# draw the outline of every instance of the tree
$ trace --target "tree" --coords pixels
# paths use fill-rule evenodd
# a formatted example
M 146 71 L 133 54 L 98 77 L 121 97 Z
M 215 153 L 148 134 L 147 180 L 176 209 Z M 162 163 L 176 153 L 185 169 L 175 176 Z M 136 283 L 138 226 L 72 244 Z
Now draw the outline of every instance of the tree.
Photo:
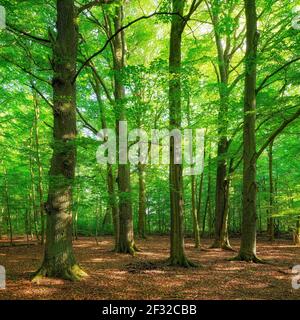
M 76 73 L 76 66 L 78 39 L 78 32 L 76 8 L 73 0 L 57 0 L 57 32 L 56 39 L 52 39 L 53 43 L 53 66 L 54 72 L 52 81 L 53 95 L 53 113 L 54 119 L 53 140 L 53 152 L 49 176 L 49 184 L 48 199 L 45 205 L 45 209 L 47 213 L 47 222 L 46 237 L 44 257 L 41 268 L 37 272 L 34 278 L 35 281 L 44 276 L 62 278 L 72 280 L 76 280 L 86 275 L 76 262 L 72 246 L 72 191 L 75 174 L 76 156 L 76 82 L 74 82 L 74 77 Z
M 256 79 L 257 57 L 257 49 L 259 37 L 257 26 L 256 1 L 249 0 L 245 0 L 246 26 L 246 40 L 247 46 L 245 60 L 245 85 L 244 108 L 243 143 L 244 148 L 243 155 L 243 200 L 242 231 L 240 251 L 236 259 L 257 262 L 261 261 L 256 257 L 256 221 L 257 217 L 256 208 L 256 196 L 257 192 L 256 177 L 256 163 L 257 159 L 256 148 L 256 135 L 255 131 L 256 117 Z

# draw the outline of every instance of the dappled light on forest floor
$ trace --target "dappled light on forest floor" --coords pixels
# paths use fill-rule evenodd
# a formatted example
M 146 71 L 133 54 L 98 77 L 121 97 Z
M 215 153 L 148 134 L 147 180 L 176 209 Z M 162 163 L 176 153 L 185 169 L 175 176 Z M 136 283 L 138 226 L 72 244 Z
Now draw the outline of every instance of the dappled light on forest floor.
M 113 252 L 113 237 L 99 237 L 98 247 L 94 238 L 81 238 L 74 242 L 74 250 L 79 263 L 90 276 L 80 282 L 72 282 L 56 279 L 44 279 L 38 284 L 31 283 L 30 279 L 31 275 L 40 265 L 42 258 L 42 249 L 39 245 L 6 247 L 0 247 L 0 265 L 5 266 L 7 274 L 7 290 L 0 290 L 0 299 L 157 299 L 300 299 L 300 290 L 293 290 L 291 286 L 291 267 L 300 263 L 300 247 L 292 246 L 290 240 L 276 240 L 273 244 L 258 238 L 257 256 L 267 260 L 271 260 L 273 264 L 259 264 L 228 261 L 227 259 L 233 256 L 233 252 L 216 249 L 202 251 L 195 249 L 191 239 L 186 239 L 186 252 L 188 257 L 201 267 L 188 269 L 168 266 L 167 261 L 169 250 L 169 237 L 152 236 L 145 240 L 136 240 L 141 251 L 134 257 Z M 230 241 L 236 251 L 239 247 L 239 239 L 234 239 Z M 201 245 L 205 248 L 209 247 L 211 240 L 203 239 Z M 20 238 L 18 242 L 23 243 Z

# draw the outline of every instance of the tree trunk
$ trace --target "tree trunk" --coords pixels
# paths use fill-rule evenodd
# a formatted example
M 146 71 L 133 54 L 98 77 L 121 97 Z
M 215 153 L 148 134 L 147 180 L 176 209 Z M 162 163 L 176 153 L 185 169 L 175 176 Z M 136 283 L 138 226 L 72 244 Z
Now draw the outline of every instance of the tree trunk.
M 4 188 L 5 198 L 6 208 L 6 212 L 8 227 L 10 243 L 10 245 L 13 245 L 13 232 L 11 214 L 9 197 L 8 184 L 7 172 L 5 166 L 4 168 Z
M 38 125 L 39 115 L 39 108 L 37 99 L 35 93 L 34 95 L 34 109 L 35 113 L 34 122 L 35 146 L 35 150 L 36 160 L 38 172 L 38 187 L 39 201 L 39 205 L 41 221 L 41 244 L 44 245 L 45 231 L 45 219 L 44 208 L 43 195 L 42 174 L 42 165 L 40 160 L 40 156 L 39 135 Z
M 268 159 L 269 157 L 269 208 L 268 227 L 268 235 L 269 241 L 274 241 L 274 218 L 272 217 L 273 213 L 274 199 L 274 193 L 273 174 L 273 141 L 272 141 L 269 146 Z
M 300 216 L 299 216 L 296 223 L 296 228 L 293 236 L 293 240 L 294 244 L 299 246 L 300 244 Z
M 245 86 L 244 121 L 243 134 L 244 147 L 243 158 L 243 199 L 242 222 L 242 228 L 241 245 L 237 260 L 259 262 L 259 260 L 256 256 L 256 222 L 257 218 L 256 209 L 256 196 L 257 192 L 256 177 L 256 136 L 255 132 L 256 116 L 256 88 L 257 48 L 259 35 L 257 29 L 256 1 L 252 0 L 245 0 L 246 24 L 246 40 L 247 44 L 245 69 L 246 67 Z
M 33 131 L 31 128 L 30 133 L 30 148 L 29 163 L 30 167 L 31 185 L 31 189 L 29 194 L 31 203 L 32 204 L 33 216 L 34 230 L 36 237 L 37 241 L 40 242 L 39 232 L 38 227 L 38 217 L 36 205 L 36 198 L 35 181 L 34 170 L 32 153 L 33 143 L 32 135 Z
M 106 184 L 107 182 L 108 199 L 108 203 L 111 209 L 112 216 L 114 229 L 114 237 L 115 241 L 114 246 L 114 250 L 116 251 L 118 247 L 119 243 L 119 235 L 120 231 L 119 220 L 119 213 L 118 209 L 117 198 L 115 190 L 115 182 L 112 163 L 107 163 L 107 179 Z M 104 110 L 104 106 L 102 102 L 101 96 L 99 79 L 96 72 L 96 68 L 93 68 L 94 76 L 94 84 L 92 81 L 92 85 L 97 98 L 98 104 L 100 109 L 101 121 L 101 126 L 103 130 L 107 129 L 107 124 Z
M 221 37 L 218 30 L 219 26 L 219 17 L 217 12 L 213 8 L 212 19 L 218 56 L 219 82 L 219 92 L 220 102 L 218 116 L 218 153 L 215 196 L 216 207 L 215 208 L 215 237 L 214 242 L 211 247 L 216 248 L 231 249 L 228 236 L 228 225 L 229 203 L 229 179 L 227 176 L 227 156 L 229 144 L 227 135 L 228 127 L 228 72 L 230 60 L 228 56 L 228 48 L 224 50 Z
M 195 245 L 195 248 L 199 248 L 200 246 L 200 230 L 198 217 L 197 213 L 196 202 L 196 190 L 195 177 L 193 174 L 191 177 L 191 197 L 192 205 L 191 212 L 192 210 L 193 228 L 193 233 Z
M 145 233 L 145 224 L 146 210 L 146 206 L 145 179 L 145 165 L 140 163 L 138 165 L 139 191 L 139 199 L 138 220 L 138 234 L 140 238 L 146 238 Z
M 170 193 L 171 227 L 170 241 L 171 243 L 170 254 L 170 264 L 188 267 L 191 264 L 186 257 L 184 247 L 184 217 L 183 194 L 183 187 L 182 164 L 176 164 L 174 160 L 175 150 L 174 138 L 170 137 L 170 173 L 169 177 Z M 181 17 L 177 15 L 172 16 L 170 43 L 169 68 L 170 75 L 169 88 L 169 109 L 170 129 L 181 129 L 181 81 L 180 77 L 181 59 L 181 53 L 182 35 L 185 24 Z M 172 0 L 173 8 L 173 12 L 178 13 L 182 16 L 184 9 L 185 1 L 179 0 Z
M 119 156 L 118 171 L 119 206 L 119 232 L 118 243 L 116 251 L 120 253 L 126 253 L 135 254 L 137 249 L 134 240 L 133 219 L 131 193 L 130 164 L 121 164 Z M 125 94 L 125 90 L 121 79 L 120 74 L 125 65 L 125 35 L 123 31 L 116 35 L 113 41 L 114 75 L 114 90 L 116 114 L 116 120 L 117 141 L 119 141 L 120 134 L 119 129 L 119 125 L 120 121 L 126 121 L 126 115 L 124 103 Z M 114 20 L 114 27 L 116 31 L 121 29 L 123 21 L 123 7 L 120 6 L 116 8 Z
M 76 156 L 76 83 L 74 79 L 76 72 L 76 64 L 78 37 L 77 14 L 73 0 L 57 0 L 57 24 L 56 22 L 57 36 L 53 44 L 53 62 L 54 74 L 52 82 L 53 92 L 53 113 L 54 117 L 53 142 L 53 152 L 49 176 L 49 185 L 48 198 L 45 208 L 47 215 L 47 222 L 44 258 L 43 262 L 34 279 L 35 281 L 44 276 L 55 277 L 72 280 L 77 280 L 86 275 L 77 264 L 74 256 L 72 244 L 72 192 L 75 174 Z

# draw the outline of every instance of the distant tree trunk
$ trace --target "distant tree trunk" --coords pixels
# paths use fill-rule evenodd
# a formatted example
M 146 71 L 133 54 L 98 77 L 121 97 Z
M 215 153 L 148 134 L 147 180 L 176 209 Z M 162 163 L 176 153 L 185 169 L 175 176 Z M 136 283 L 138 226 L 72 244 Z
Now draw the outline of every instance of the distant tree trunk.
M 171 231 L 170 238 L 171 243 L 170 254 L 170 264 L 188 267 L 191 264 L 186 257 L 184 247 L 184 217 L 183 194 L 183 187 L 182 164 L 176 164 L 174 160 L 175 148 L 174 138 L 170 137 L 170 178 L 169 182 L 170 188 Z M 181 17 L 177 15 L 173 15 L 171 25 L 169 64 L 170 79 L 169 84 L 169 107 L 170 129 L 181 129 L 181 81 L 180 77 L 181 59 L 181 53 L 182 35 L 185 24 Z M 173 12 L 178 13 L 183 16 L 185 1 L 179 0 L 172 0 L 173 8 Z
M 195 244 L 195 248 L 199 248 L 200 246 L 200 225 L 199 227 L 200 217 L 201 197 L 203 181 L 203 174 L 202 172 L 200 180 L 199 193 L 199 198 L 198 205 L 196 205 L 197 201 L 196 196 L 196 184 L 195 175 L 191 175 L 190 179 L 191 187 L 191 212 L 193 227 L 193 235 Z M 191 126 L 191 114 L 190 101 L 190 97 L 188 94 L 187 109 L 187 116 L 188 126 Z
M 269 208 L 268 227 L 268 236 L 270 241 L 274 241 L 274 218 L 272 217 L 273 213 L 274 199 L 274 193 L 273 174 L 273 141 L 272 141 L 269 146 L 268 156 L 269 160 Z
M 145 238 L 145 227 L 146 207 L 146 195 L 145 190 L 146 186 L 145 181 L 145 165 L 139 162 L 138 167 L 139 188 L 139 199 L 138 220 L 138 234 L 140 238 Z
M 77 11 L 74 4 L 74 0 L 57 0 L 57 20 L 56 27 L 57 33 L 56 40 L 53 39 L 53 64 L 54 74 L 52 82 L 53 92 L 53 110 L 54 122 L 53 137 L 54 141 L 53 146 L 53 152 L 49 176 L 49 184 L 48 199 L 45 207 L 47 214 L 47 223 L 44 259 L 41 268 L 38 270 L 34 279 L 35 281 L 44 276 L 55 277 L 72 280 L 76 280 L 86 275 L 77 264 L 75 258 L 72 245 L 72 192 L 75 175 L 76 155 L 76 81 L 74 81 L 76 73 L 77 48 L 78 40 Z
M 199 226 L 200 229 L 201 214 L 202 204 L 202 202 L 203 187 L 204 175 L 204 171 L 203 171 L 200 176 L 200 180 L 198 192 L 197 210 L 197 218 Z M 203 219 L 202 228 L 202 232 L 204 232 L 205 228 L 205 218 Z M 203 228 L 203 224 L 204 222 L 204 226 Z M 204 158 L 205 160 L 205 157 Z
M 256 136 L 255 132 L 256 116 L 256 88 L 257 48 L 259 35 L 257 29 L 256 0 L 245 0 L 246 24 L 246 40 L 247 44 L 245 69 L 246 67 L 245 86 L 244 121 L 243 134 L 244 147 L 243 158 L 243 195 L 242 228 L 241 245 L 239 253 L 236 259 L 239 260 L 258 262 L 260 261 L 256 256 L 256 222 L 257 218 L 256 209 L 256 196 L 257 192 L 256 177 Z
M 39 205 L 41 221 L 41 244 L 44 245 L 45 231 L 45 218 L 44 209 L 43 194 L 42 173 L 42 166 L 40 158 L 40 154 L 39 133 L 38 127 L 39 113 L 39 107 L 37 99 L 34 93 L 34 109 L 35 113 L 34 122 L 35 144 L 35 154 L 38 172 L 38 183 Z
M 293 240 L 295 245 L 300 245 L 300 216 L 298 216 L 296 223 L 296 228 L 293 236 Z
M 9 198 L 8 181 L 6 168 L 4 166 L 4 192 L 6 208 L 6 213 L 7 217 L 8 227 L 9 233 L 10 245 L 13 245 L 13 232 L 11 215 L 11 211 Z
M 193 225 L 193 233 L 195 244 L 195 248 L 199 248 L 200 246 L 200 230 L 198 217 L 197 213 L 196 202 L 196 188 L 195 177 L 193 174 L 191 177 L 191 198 L 192 204 L 191 209 L 192 213 Z
M 130 164 L 121 164 L 119 160 L 118 169 L 118 176 L 119 200 L 119 240 L 116 251 L 120 253 L 126 253 L 135 254 L 137 249 L 134 241 L 133 218 L 131 194 Z M 116 119 L 117 141 L 119 141 L 119 125 L 120 121 L 126 121 L 126 115 L 124 103 L 125 91 L 120 74 L 125 65 L 125 58 L 126 54 L 125 49 L 125 35 L 123 31 L 115 36 L 112 47 L 113 47 L 114 73 L 114 90 L 116 113 Z M 120 6 L 116 8 L 114 20 L 114 27 L 116 31 L 121 29 L 123 21 L 123 7 Z
M 98 207 L 97 205 L 96 212 L 96 218 L 95 216 L 96 220 L 95 233 L 95 239 L 97 247 L 99 243 L 98 238 L 99 222 L 102 212 L 102 206 L 100 202 Z
M 107 163 L 107 179 L 106 184 L 107 182 L 108 199 L 108 203 L 111 208 L 112 217 L 113 221 L 114 233 L 114 238 L 115 242 L 114 245 L 114 249 L 116 252 L 119 244 L 120 223 L 119 218 L 119 213 L 118 209 L 117 198 L 115 190 L 115 182 L 112 163 Z M 103 130 L 108 129 L 107 125 L 106 118 L 104 110 L 104 106 L 102 102 L 101 96 L 99 79 L 96 72 L 96 68 L 93 68 L 94 74 L 94 82 L 92 82 L 92 85 L 97 98 L 98 104 L 100 109 L 101 121 L 101 126 Z
M 33 147 L 33 139 L 32 137 L 33 131 L 31 128 L 30 133 L 30 148 L 29 163 L 30 167 L 31 185 L 31 189 L 29 194 L 31 203 L 32 204 L 33 216 L 34 230 L 36 237 L 37 241 L 40 242 L 39 232 L 38 227 L 38 215 L 36 205 L 36 197 L 35 182 L 34 167 L 32 153 L 31 151 Z
M 211 154 L 209 154 L 208 165 L 208 170 L 207 168 L 208 175 L 207 192 L 207 196 L 206 201 L 204 214 L 203 219 L 203 233 L 205 230 L 205 223 L 207 215 L 208 215 L 208 232 L 210 237 L 212 233 L 212 219 L 211 200 L 211 177 Z

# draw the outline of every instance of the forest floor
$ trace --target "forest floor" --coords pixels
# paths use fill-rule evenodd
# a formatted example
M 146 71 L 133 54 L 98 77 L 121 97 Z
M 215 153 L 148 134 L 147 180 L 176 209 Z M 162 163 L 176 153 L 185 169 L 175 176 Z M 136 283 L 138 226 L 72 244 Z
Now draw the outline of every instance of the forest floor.
M 0 299 L 128 299 L 276 299 L 300 299 L 300 290 L 293 290 L 291 284 L 292 272 L 291 268 L 295 265 L 300 264 L 300 247 L 295 247 L 290 240 L 277 240 L 272 244 L 259 238 L 257 249 L 259 257 L 266 259 L 273 264 L 257 264 L 241 262 L 231 262 L 226 259 L 232 257 L 235 253 L 216 249 L 207 249 L 212 240 L 204 239 L 201 243 L 205 250 L 200 251 L 194 248 L 192 239 L 186 239 L 186 253 L 189 258 L 201 267 L 188 269 L 170 267 L 163 263 L 168 257 L 169 251 L 169 238 L 164 236 L 152 236 L 145 240 L 136 241 L 141 251 L 135 257 L 117 254 L 111 251 L 112 245 L 112 237 L 99 237 L 98 246 L 93 238 L 82 238 L 74 243 L 75 253 L 80 264 L 89 275 L 84 281 L 74 283 L 56 279 L 46 279 L 37 284 L 30 283 L 30 274 L 39 267 L 42 256 L 42 249 L 40 245 L 4 247 L 0 247 L 0 265 L 5 266 L 7 274 L 6 289 L 0 291 Z M 231 242 L 234 249 L 239 250 L 239 240 L 234 238 Z

